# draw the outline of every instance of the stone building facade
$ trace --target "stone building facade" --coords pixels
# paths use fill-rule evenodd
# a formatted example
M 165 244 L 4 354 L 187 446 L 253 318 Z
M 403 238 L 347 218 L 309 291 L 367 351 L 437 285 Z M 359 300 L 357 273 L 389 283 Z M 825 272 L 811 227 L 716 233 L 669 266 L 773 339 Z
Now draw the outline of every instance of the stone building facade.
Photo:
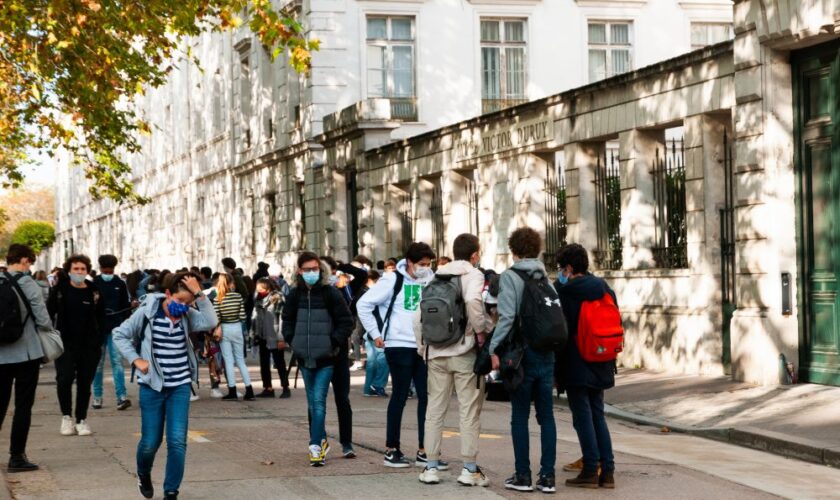
M 277 66 L 261 65 L 279 81 L 251 102 L 301 118 L 299 128 L 279 124 L 274 141 L 259 139 L 246 153 L 239 149 L 243 130 L 265 138 L 264 115 L 254 112 L 242 123 L 236 91 L 223 97 L 234 111 L 225 129 L 196 146 L 173 129 L 173 140 L 149 144 L 156 154 L 137 159 L 140 191 L 154 196 L 155 204 L 121 209 L 71 193 L 84 183 L 63 184 L 58 195 L 74 199 L 59 207 L 59 242 L 75 237 L 76 250 L 120 252 L 131 266 L 204 264 L 229 253 L 248 266 L 261 259 L 281 261 L 289 270 L 295 251 L 305 247 L 346 259 L 358 251 L 376 259 L 399 255 L 409 240 L 425 240 L 445 254 L 456 235 L 467 230 L 480 235 L 484 250 L 481 265 L 499 270 L 510 264 L 505 241 L 511 230 L 524 223 L 544 232 L 548 251 L 573 240 L 591 249 L 595 272 L 607 278 L 618 293 L 628 335 L 621 364 L 692 373 L 731 374 L 735 379 L 767 384 L 780 382 L 780 354 L 796 366 L 801 380 L 840 384 L 840 333 L 835 218 L 840 216 L 840 126 L 840 0 L 743 0 L 727 6 L 734 20 L 734 39 L 659 62 L 635 57 L 632 71 L 587 84 L 590 67 L 599 67 L 600 50 L 618 51 L 606 68 L 622 63 L 622 28 L 600 48 L 586 42 L 588 35 L 599 40 L 601 30 L 590 25 L 617 19 L 618 14 L 583 15 L 585 8 L 653 9 L 647 2 L 575 2 L 581 56 L 569 65 L 588 68 L 569 80 L 531 77 L 527 102 L 470 118 L 489 108 L 468 89 L 462 95 L 449 92 L 454 76 L 431 96 L 417 97 L 418 122 L 406 121 L 393 96 L 372 95 L 363 80 L 332 67 L 301 81 L 299 105 L 287 93 L 294 75 Z M 353 60 L 364 72 L 371 68 L 352 58 L 367 42 L 342 30 L 341 17 L 353 9 L 358 34 L 369 15 L 402 8 L 418 9 L 418 52 L 426 9 L 452 7 L 451 2 L 313 2 L 300 7 L 325 45 L 347 43 L 326 61 Z M 474 28 L 481 31 L 482 13 L 533 9 L 528 25 L 534 41 L 539 9 L 559 8 L 555 2 L 466 0 L 455 3 L 471 12 Z M 473 82 L 468 63 L 429 69 L 417 57 L 417 91 L 436 75 L 466 67 L 465 81 Z M 225 46 L 225 65 L 251 47 L 236 36 L 213 42 Z M 165 118 L 170 101 L 149 95 L 149 110 Z M 161 163 L 169 143 L 194 145 Z M 467 59 L 482 68 L 480 35 Z M 709 4 L 677 3 L 685 15 Z M 212 112 L 193 121 L 212 130 Z M 193 85 L 194 80 L 178 75 L 172 85 Z M 641 38 L 641 13 L 634 32 Z M 317 17 L 317 6 L 332 14 Z M 164 223 L 166 236 L 153 230 Z

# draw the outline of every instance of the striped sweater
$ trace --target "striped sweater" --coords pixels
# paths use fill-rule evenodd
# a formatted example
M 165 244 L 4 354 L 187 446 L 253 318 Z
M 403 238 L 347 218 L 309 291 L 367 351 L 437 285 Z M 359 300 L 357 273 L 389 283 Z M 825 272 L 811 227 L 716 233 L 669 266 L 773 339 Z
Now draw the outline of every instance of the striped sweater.
M 188 350 L 185 332 L 183 326 L 183 320 L 173 324 L 170 319 L 162 315 L 162 309 L 152 322 L 152 352 L 163 375 L 163 387 L 174 387 L 191 382 L 192 375 L 188 357 Z
M 225 295 L 223 300 L 219 301 L 217 297 L 214 301 L 214 305 L 217 317 L 221 323 L 237 323 L 244 322 L 246 317 L 245 314 L 244 302 L 242 296 L 236 292 L 230 291 Z

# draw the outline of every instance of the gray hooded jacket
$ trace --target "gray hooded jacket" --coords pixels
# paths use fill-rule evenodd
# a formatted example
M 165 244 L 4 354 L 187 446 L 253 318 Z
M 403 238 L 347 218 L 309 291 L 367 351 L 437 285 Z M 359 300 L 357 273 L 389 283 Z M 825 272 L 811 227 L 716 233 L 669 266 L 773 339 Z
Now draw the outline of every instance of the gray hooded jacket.
M 148 360 L 150 364 L 149 372 L 145 374 L 137 373 L 138 381 L 157 391 L 162 391 L 164 378 L 160 367 L 153 353 L 151 324 L 160 306 L 161 301 L 165 300 L 165 295 L 161 293 L 152 293 L 146 295 L 140 305 L 129 318 L 112 331 L 113 341 L 124 358 L 131 364 L 138 359 Z M 218 323 L 213 304 L 205 296 L 195 302 L 199 309 L 190 308 L 186 316 L 185 330 L 188 358 L 192 374 L 193 380 L 197 382 L 198 373 L 195 352 L 189 337 L 190 331 L 212 331 Z M 136 346 L 143 333 L 139 353 Z
M 500 277 L 497 312 L 499 316 L 490 344 L 490 349 L 493 354 L 498 347 L 511 333 L 514 327 L 516 317 L 519 311 L 525 284 L 521 277 L 511 269 L 515 269 L 527 272 L 532 277 L 537 277 L 547 276 L 543 261 L 528 258 L 515 262 L 511 268 L 503 272 Z

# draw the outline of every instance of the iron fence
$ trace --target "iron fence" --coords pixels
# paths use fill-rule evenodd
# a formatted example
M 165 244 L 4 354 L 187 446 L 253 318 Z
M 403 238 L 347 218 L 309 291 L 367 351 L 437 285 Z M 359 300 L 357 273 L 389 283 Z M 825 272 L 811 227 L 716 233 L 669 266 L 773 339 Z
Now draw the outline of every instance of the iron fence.
M 430 208 L 432 228 L 432 247 L 438 257 L 444 254 L 445 250 L 445 242 L 444 219 L 442 200 L 442 191 L 439 180 L 435 183 L 430 204 Z
M 660 268 L 684 268 L 688 266 L 687 255 L 687 244 L 685 173 L 685 156 L 684 141 L 680 139 L 673 139 L 665 143 L 664 152 L 657 148 L 652 174 L 653 180 L 655 211 L 655 245 L 652 250 L 656 266 Z
M 509 98 L 505 99 L 482 99 L 482 114 L 490 113 L 511 107 L 527 102 L 529 100 L 522 98 Z
M 731 363 L 730 322 L 737 307 L 736 302 L 736 268 L 735 197 L 733 177 L 733 163 L 732 148 L 728 134 L 724 131 L 723 143 L 724 147 L 724 159 L 723 164 L 724 172 L 724 203 L 720 211 L 720 240 L 721 262 L 721 286 L 723 317 L 722 331 L 723 351 L 722 355 L 724 367 L 729 367 Z
M 414 122 L 418 120 L 417 103 L 416 98 L 412 97 L 410 98 L 389 98 L 391 110 L 391 119 L 396 120 Z
M 620 233 L 621 209 L 619 163 L 619 159 L 615 152 L 604 152 L 603 156 L 599 155 L 595 170 L 596 204 L 596 221 L 598 248 L 594 253 L 596 265 L 602 269 L 616 270 L 622 268 L 622 242 Z
M 547 168 L 547 172 L 545 184 L 545 211 L 546 245 L 544 257 L 546 266 L 552 268 L 556 265 L 555 258 L 556 253 L 562 246 L 566 244 L 567 228 L 566 203 L 566 189 L 565 172 L 562 168 L 558 171 L 551 163 Z
M 477 183 L 475 181 L 476 170 L 472 170 L 471 175 L 472 179 L 467 177 L 465 185 L 465 197 L 468 205 L 469 227 L 469 232 L 475 235 L 479 235 L 479 220 L 478 197 Z
M 413 229 L 412 206 L 412 196 L 408 193 L 403 193 L 398 196 L 399 215 L 401 243 L 400 247 L 402 251 L 406 250 L 408 246 L 413 240 Z

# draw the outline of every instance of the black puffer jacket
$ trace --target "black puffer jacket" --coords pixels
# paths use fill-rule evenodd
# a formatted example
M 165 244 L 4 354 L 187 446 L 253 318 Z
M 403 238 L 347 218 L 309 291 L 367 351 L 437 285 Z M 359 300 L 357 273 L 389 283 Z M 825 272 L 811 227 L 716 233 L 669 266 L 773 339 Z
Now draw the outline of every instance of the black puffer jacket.
M 562 389 L 566 387 L 586 387 L 596 389 L 607 389 L 615 386 L 615 361 L 608 362 L 590 363 L 583 360 L 577 347 L 577 338 L 578 320 L 582 302 L 600 299 L 605 293 L 609 293 L 615 301 L 615 295 L 603 279 L 590 274 L 585 275 L 571 280 L 565 285 L 555 284 L 567 322 L 569 334 L 569 339 L 563 356 L 558 356 L 558 362 L 562 359 L 562 368 L 557 366 L 558 387 Z
M 342 345 L 346 345 L 354 324 L 349 308 L 338 290 L 327 284 L 319 283 L 310 288 L 299 279 L 297 285 L 289 292 L 282 314 L 282 333 L 285 340 L 292 347 L 293 355 L 300 360 L 302 366 L 309 368 L 318 368 L 332 364 Z

